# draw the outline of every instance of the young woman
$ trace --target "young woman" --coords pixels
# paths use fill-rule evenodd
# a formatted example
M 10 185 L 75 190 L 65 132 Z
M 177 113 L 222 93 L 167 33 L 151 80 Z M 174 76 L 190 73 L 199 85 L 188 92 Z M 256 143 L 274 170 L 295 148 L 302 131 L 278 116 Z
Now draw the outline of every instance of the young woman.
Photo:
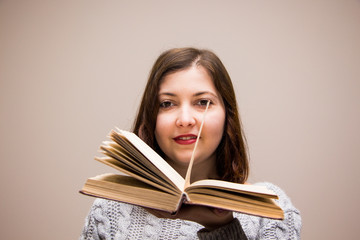
M 145 89 L 139 111 L 134 124 L 134 132 L 161 155 L 175 169 L 184 177 L 188 166 L 204 113 L 208 102 L 209 106 L 197 148 L 190 181 L 213 178 L 240 183 L 245 183 L 249 174 L 248 158 L 243 134 L 238 114 L 236 99 L 231 80 L 225 68 L 219 58 L 210 51 L 191 48 L 170 49 L 159 56 L 152 69 Z M 88 216 L 80 239 L 235 239 L 300 239 L 301 220 L 300 213 L 291 203 L 289 199 L 281 189 L 269 183 L 261 183 L 279 195 L 278 203 L 284 211 L 285 219 L 281 221 L 258 217 L 211 208 L 195 206 L 184 206 L 178 214 L 174 216 L 164 212 L 147 209 L 123 203 L 100 199 L 95 200 L 94 204 Z

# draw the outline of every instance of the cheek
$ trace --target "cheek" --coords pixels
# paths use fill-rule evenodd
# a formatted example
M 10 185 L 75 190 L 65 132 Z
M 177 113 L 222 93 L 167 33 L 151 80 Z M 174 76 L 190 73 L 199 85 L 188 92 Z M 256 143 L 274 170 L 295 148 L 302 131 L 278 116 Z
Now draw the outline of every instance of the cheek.
M 209 116 L 207 123 L 207 132 L 212 136 L 214 141 L 219 143 L 222 138 L 224 130 L 225 120 L 225 113 L 221 113 L 223 112 L 220 113 L 212 116 Z
M 155 131 L 155 136 L 158 143 L 160 143 L 167 133 L 167 131 L 165 130 L 169 129 L 169 125 L 170 121 L 166 115 L 160 114 L 157 117 Z

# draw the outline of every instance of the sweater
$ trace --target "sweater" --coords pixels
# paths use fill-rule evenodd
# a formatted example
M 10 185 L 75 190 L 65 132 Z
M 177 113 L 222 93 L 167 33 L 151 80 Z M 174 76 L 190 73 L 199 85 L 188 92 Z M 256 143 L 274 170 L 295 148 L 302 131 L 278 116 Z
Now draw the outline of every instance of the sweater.
M 178 219 L 168 219 L 158 218 L 151 214 L 141 207 L 129 204 L 103 199 L 96 199 L 88 215 L 85 220 L 85 224 L 79 240 L 98 240 L 102 239 L 111 240 L 134 239 L 200 239 L 227 239 L 226 237 L 220 238 L 211 237 L 211 233 L 207 235 L 201 235 L 205 232 L 202 225 L 194 222 Z M 234 231 L 234 227 L 238 221 L 238 232 L 244 232 L 246 236 L 249 240 L 256 239 L 300 239 L 301 221 L 300 212 L 292 204 L 288 196 L 278 187 L 270 183 L 259 183 L 255 185 L 264 185 L 269 189 L 273 190 L 279 197 L 275 202 L 284 210 L 284 220 L 278 220 L 265 218 L 234 212 L 233 214 L 237 221 L 230 226 L 226 226 L 221 230 L 223 233 L 227 231 Z

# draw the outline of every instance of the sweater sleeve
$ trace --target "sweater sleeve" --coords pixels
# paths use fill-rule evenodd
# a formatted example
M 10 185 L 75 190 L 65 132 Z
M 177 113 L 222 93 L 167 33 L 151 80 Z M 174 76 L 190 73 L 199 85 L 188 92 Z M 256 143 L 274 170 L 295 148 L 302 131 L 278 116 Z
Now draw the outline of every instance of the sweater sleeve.
M 106 215 L 106 209 L 103 208 L 107 206 L 103 203 L 105 201 L 101 199 L 96 199 L 93 204 L 88 215 L 87 216 L 85 220 L 85 223 L 81 234 L 79 240 L 96 240 L 105 239 L 109 219 Z
M 206 230 L 205 228 L 200 230 L 197 234 L 200 240 L 247 240 L 247 238 L 240 224 L 238 219 L 235 218 L 232 222 L 227 225 L 211 231 Z
M 300 239 L 301 226 L 302 226 L 300 213 L 299 210 L 294 207 L 290 199 L 283 190 L 273 184 L 269 183 L 259 183 L 255 185 L 261 185 L 265 186 L 269 189 L 274 191 L 279 197 L 279 199 L 275 200 L 279 206 L 283 209 L 284 213 L 284 220 L 277 220 L 241 214 L 234 214 L 239 219 L 242 226 L 249 240 L 256 239 L 289 239 L 296 240 Z

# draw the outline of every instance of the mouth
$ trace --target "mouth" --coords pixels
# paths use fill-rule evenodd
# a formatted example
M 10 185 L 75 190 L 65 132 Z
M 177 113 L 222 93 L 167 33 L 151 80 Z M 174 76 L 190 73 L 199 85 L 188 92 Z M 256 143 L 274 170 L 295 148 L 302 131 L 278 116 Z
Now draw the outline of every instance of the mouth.
M 196 142 L 197 136 L 192 134 L 187 134 L 189 135 L 181 135 L 174 138 L 173 138 L 176 143 L 184 145 L 192 144 Z

